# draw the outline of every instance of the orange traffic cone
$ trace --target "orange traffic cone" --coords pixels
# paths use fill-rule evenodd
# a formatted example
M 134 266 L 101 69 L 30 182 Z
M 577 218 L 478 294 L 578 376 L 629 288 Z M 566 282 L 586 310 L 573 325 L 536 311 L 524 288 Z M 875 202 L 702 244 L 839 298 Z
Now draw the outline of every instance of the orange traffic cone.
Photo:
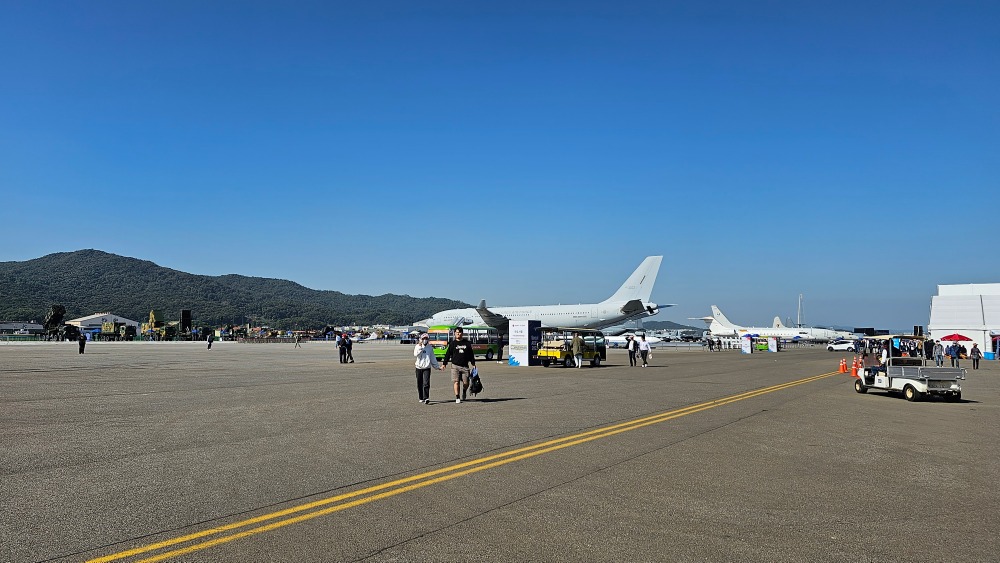
M 839 373 L 847 373 L 846 360 L 847 359 L 842 358 L 840 362 L 839 369 Z
M 852 363 L 851 373 L 851 377 L 858 377 L 858 373 L 859 367 L 857 357 L 855 357 Z

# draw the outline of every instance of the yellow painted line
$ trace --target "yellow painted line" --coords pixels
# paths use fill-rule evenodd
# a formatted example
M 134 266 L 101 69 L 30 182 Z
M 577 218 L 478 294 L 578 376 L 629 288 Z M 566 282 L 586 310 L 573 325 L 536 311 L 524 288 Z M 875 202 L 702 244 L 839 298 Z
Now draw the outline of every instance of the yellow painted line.
M 480 458 L 363 489 L 327 498 L 191 534 L 89 560 L 87 563 L 106 563 L 180 544 L 295 514 L 364 495 L 368 496 L 210 540 L 143 559 L 137 563 L 155 562 L 200 550 L 371 502 L 517 461 L 684 416 L 826 378 L 839 373 L 831 372 L 747 392 L 584 432 Z

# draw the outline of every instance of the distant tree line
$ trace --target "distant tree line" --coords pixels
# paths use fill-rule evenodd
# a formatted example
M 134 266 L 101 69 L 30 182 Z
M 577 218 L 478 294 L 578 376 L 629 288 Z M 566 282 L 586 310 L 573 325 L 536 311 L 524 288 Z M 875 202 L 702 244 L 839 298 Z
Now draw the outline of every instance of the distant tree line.
M 63 304 L 68 319 L 105 311 L 143 322 L 153 309 L 161 310 L 169 320 L 179 316 L 182 309 L 191 309 L 195 323 L 211 326 L 250 323 L 284 329 L 315 328 L 334 325 L 407 324 L 441 310 L 470 306 L 462 302 L 441 298 L 422 298 L 391 294 L 376 296 L 344 294 L 340 292 L 313 290 L 287 280 L 230 275 L 220 276 L 201 276 L 161 267 L 151 262 L 93 250 L 82 251 L 59 253 L 24 262 L 0 262 L 0 318 L 11 320 L 43 319 L 54 303 Z

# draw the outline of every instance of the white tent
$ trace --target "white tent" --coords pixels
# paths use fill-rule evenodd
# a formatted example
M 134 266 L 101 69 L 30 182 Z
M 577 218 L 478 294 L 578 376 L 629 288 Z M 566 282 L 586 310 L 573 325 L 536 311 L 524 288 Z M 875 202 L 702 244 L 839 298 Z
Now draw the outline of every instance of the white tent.
M 928 331 L 931 338 L 937 340 L 949 334 L 956 333 L 969 337 L 972 341 L 965 346 L 971 349 L 973 343 L 977 343 L 983 352 L 993 354 L 991 334 L 1000 334 L 1000 283 L 994 284 L 972 284 L 938 285 L 938 295 L 932 297 Z
M 121 323 L 130 326 L 139 327 L 139 322 L 124 318 L 109 312 L 97 313 L 83 317 L 78 318 L 65 321 L 65 324 L 73 325 L 78 327 L 82 330 L 88 330 L 99 329 L 102 327 L 102 323 L 107 322 Z

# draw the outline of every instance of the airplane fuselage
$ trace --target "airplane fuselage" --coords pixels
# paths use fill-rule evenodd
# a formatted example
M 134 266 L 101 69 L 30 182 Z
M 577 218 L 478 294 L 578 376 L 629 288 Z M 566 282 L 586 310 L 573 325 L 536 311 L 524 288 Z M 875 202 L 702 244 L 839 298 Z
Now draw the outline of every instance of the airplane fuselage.
M 545 326 L 575 328 L 589 328 L 598 329 L 621 323 L 628 319 L 643 316 L 649 316 L 648 309 L 637 314 L 627 315 L 620 312 L 625 303 L 596 303 L 593 304 L 521 306 L 509 307 L 489 307 L 491 311 L 513 320 L 538 320 Z M 466 324 L 481 325 L 486 324 L 475 308 L 445 310 L 415 324 L 426 326 L 433 324 L 453 324 L 457 321 L 462 321 Z M 655 312 L 657 305 L 643 303 Z
M 753 334 L 763 337 L 774 337 L 786 340 L 799 340 L 815 342 L 825 342 L 837 339 L 838 335 L 836 331 L 826 329 L 810 328 L 784 328 L 762 327 L 712 327 L 711 334 L 715 336 L 734 336 L 741 337 L 748 334 Z

